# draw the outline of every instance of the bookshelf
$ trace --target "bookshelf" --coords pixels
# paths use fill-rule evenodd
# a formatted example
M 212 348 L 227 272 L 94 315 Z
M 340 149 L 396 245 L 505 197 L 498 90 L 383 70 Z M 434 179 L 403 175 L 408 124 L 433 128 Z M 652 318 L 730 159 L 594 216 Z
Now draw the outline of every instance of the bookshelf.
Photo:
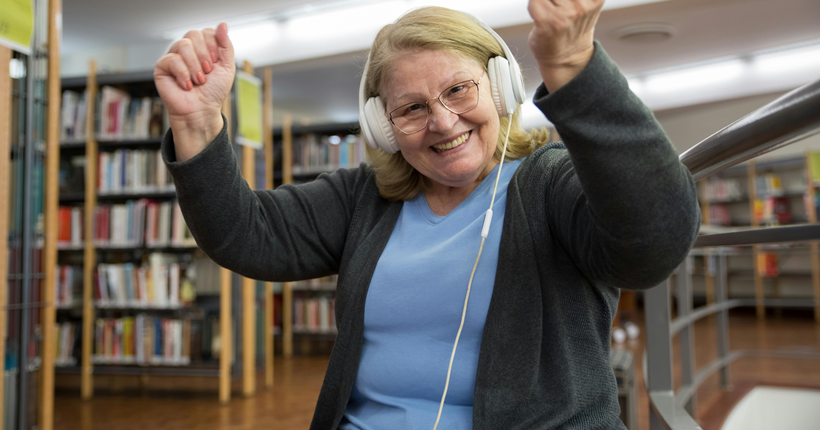
M 60 1 L 33 1 L 33 27 L 31 51 L 28 55 L 0 46 L 0 103 L 4 108 L 0 110 L 0 182 L 0 199 L 3 209 L 0 213 L 0 329 L 0 355 L 4 362 L 4 385 L 0 392 L 0 417 L 5 428 L 52 430 L 53 426 L 53 394 L 54 330 L 54 303 L 46 298 L 54 295 L 54 271 L 50 269 L 56 254 L 56 232 L 51 229 L 56 213 L 56 170 L 58 155 L 55 130 L 60 106 L 51 102 L 59 92 L 59 34 L 55 21 L 61 7 Z
M 802 156 L 768 160 L 753 160 L 726 170 L 716 177 L 701 181 L 699 192 L 704 226 L 712 225 L 736 228 L 817 223 L 817 213 L 820 208 L 816 199 L 815 187 L 820 186 L 820 171 L 812 173 L 811 160 L 818 155 L 808 152 Z M 767 316 L 764 303 L 768 283 L 771 296 L 775 298 L 790 297 L 813 297 L 815 301 L 814 312 L 816 321 L 820 324 L 820 246 L 815 242 L 807 244 L 753 246 L 750 251 L 740 251 L 730 259 L 729 275 L 736 284 L 742 286 L 752 280 L 753 286 L 752 291 L 757 303 L 756 310 L 758 318 L 763 319 Z M 703 267 L 704 285 L 707 303 L 714 302 L 714 278 L 710 255 L 706 250 Z M 730 295 L 739 297 L 745 293 L 733 294 L 730 290 Z M 781 309 L 775 309 L 777 315 Z
M 321 124 L 311 125 L 306 122 L 295 126 L 291 114 L 284 114 L 282 128 L 273 131 L 274 142 L 281 142 L 273 152 L 281 152 L 280 164 L 281 175 L 275 174 L 273 179 L 282 184 L 302 183 L 313 180 L 322 173 L 331 172 L 339 168 L 354 168 L 364 161 L 364 144 L 358 133 L 359 122 Z M 273 325 L 273 332 L 278 336 L 281 332 L 283 356 L 293 357 L 295 349 L 295 339 L 299 339 L 298 346 L 301 353 L 310 353 L 316 350 L 327 353 L 336 336 L 334 304 L 335 300 L 336 276 L 326 278 L 283 283 L 274 285 L 274 296 L 281 296 L 281 326 Z M 323 344 L 316 348 L 312 348 L 317 342 Z
M 57 369 L 59 373 L 80 373 L 81 398 L 91 399 L 94 389 L 93 375 L 177 376 L 218 377 L 219 402 L 230 402 L 232 378 L 241 376 L 241 393 L 246 397 L 255 394 L 255 334 L 253 281 L 242 280 L 237 302 L 233 297 L 234 274 L 207 259 L 191 237 L 179 210 L 173 185 L 158 152 L 168 124 L 150 72 L 98 75 L 92 60 L 87 77 L 63 79 L 60 122 L 61 178 L 58 217 L 59 283 L 58 292 L 73 297 L 60 305 L 58 315 L 64 324 L 81 317 L 81 327 L 74 332 L 60 325 L 68 340 L 80 338 L 81 344 L 74 348 L 62 344 Z M 247 179 L 254 177 L 253 150 L 243 157 L 243 173 Z M 193 280 L 205 259 L 215 266 L 208 276 Z M 232 102 L 229 98 L 222 109 L 232 132 Z M 194 292 L 198 298 L 184 301 L 186 287 Z M 203 279 L 212 280 L 202 295 Z M 75 357 L 65 348 L 81 351 Z M 272 382 L 272 367 L 267 378 Z M 233 318 L 242 309 L 241 318 Z

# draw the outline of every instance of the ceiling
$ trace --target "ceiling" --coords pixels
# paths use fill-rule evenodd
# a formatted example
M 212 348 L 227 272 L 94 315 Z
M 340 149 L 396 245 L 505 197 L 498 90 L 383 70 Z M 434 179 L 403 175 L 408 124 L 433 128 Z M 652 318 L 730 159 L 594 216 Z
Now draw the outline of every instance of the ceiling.
M 629 75 L 795 43 L 820 40 L 820 0 L 669 0 L 661 2 L 608 10 L 602 13 L 596 31 L 596 37 L 625 73 Z M 194 28 L 205 23 L 309 3 L 304 0 L 244 0 L 227 4 L 217 0 L 143 0 L 139 2 L 119 0 L 64 0 L 63 43 L 68 50 L 163 42 L 162 36 L 165 32 L 189 26 Z M 298 122 L 354 121 L 357 116 L 357 93 L 360 75 L 365 55 L 362 50 L 320 58 L 273 65 L 275 122 L 279 124 L 282 112 L 289 111 Z M 508 43 L 520 62 L 528 82 L 528 94 L 532 93 L 538 82 L 538 73 L 527 45 L 528 24 L 496 29 Z M 665 23 L 675 28 L 670 40 L 651 43 L 626 42 L 618 39 L 615 30 L 636 23 Z M 151 69 L 154 64 L 146 64 L 145 69 Z

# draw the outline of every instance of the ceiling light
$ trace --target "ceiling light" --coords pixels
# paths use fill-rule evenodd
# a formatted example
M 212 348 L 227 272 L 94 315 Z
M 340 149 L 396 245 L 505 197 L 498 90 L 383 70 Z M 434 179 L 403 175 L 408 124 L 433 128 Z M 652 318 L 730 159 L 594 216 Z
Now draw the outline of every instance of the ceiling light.
M 236 58 L 248 58 L 250 53 L 262 48 L 268 47 L 276 41 L 279 37 L 279 27 L 275 22 L 269 21 L 260 21 L 252 24 L 232 27 L 229 26 L 229 36 L 234 47 Z
M 743 61 L 739 59 L 734 59 L 708 64 L 678 69 L 651 75 L 646 78 L 645 90 L 660 93 L 671 92 L 678 92 L 701 87 L 706 87 L 730 81 L 743 74 L 745 66 Z
M 787 73 L 803 69 L 814 69 L 820 76 L 820 44 L 816 44 L 771 52 L 761 53 L 753 58 L 752 65 L 756 71 L 768 75 L 782 73 Z
M 675 28 L 672 25 L 663 23 L 640 23 L 617 28 L 612 34 L 618 40 L 624 42 L 637 44 L 654 43 L 665 41 L 671 39 L 675 32 Z

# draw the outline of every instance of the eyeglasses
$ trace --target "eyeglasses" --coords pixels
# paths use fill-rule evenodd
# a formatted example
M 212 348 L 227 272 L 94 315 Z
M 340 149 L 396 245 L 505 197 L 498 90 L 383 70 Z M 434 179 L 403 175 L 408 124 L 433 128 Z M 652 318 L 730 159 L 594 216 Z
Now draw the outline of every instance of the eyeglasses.
M 444 90 L 436 97 L 423 102 L 417 101 L 403 105 L 390 112 L 388 116 L 390 122 L 398 128 L 403 134 L 413 134 L 426 128 L 429 116 L 432 111 L 428 101 L 436 99 L 447 109 L 455 114 L 463 114 L 473 109 L 478 105 L 479 97 L 479 81 L 469 80 L 457 83 Z

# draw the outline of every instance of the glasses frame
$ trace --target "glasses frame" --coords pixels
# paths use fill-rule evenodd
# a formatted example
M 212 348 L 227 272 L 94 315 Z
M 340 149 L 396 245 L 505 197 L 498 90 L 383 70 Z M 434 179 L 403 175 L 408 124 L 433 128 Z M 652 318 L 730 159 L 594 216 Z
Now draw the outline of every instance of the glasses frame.
M 417 130 L 409 132 L 402 130 L 393 120 L 393 113 L 407 106 L 418 103 L 420 102 L 416 101 L 404 104 L 394 109 L 387 115 L 390 122 L 402 133 L 406 135 L 414 134 L 426 129 L 432 109 L 429 103 L 432 100 L 437 100 L 444 108 L 453 113 L 459 115 L 472 111 L 478 106 L 480 99 L 480 84 L 483 79 L 483 74 L 482 77 L 477 81 L 470 79 L 458 82 L 445 88 L 439 95 L 423 102 L 427 107 L 427 113 L 424 125 Z M 442 95 L 447 91 L 456 86 L 463 84 L 468 82 L 472 82 L 476 86 L 477 96 L 475 105 L 469 109 L 460 112 L 456 112 L 445 104 L 441 99 Z

